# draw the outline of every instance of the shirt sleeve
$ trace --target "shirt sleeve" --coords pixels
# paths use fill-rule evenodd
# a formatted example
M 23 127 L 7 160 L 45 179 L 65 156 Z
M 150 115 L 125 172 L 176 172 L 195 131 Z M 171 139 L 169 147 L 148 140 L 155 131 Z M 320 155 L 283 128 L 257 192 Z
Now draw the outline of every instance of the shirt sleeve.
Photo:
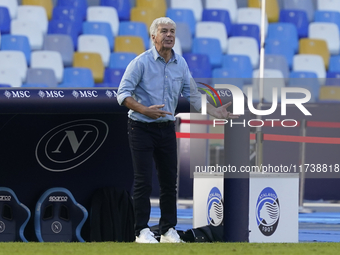
M 143 70 L 142 65 L 138 59 L 135 59 L 128 65 L 122 78 L 117 92 L 117 100 L 120 105 L 124 102 L 125 98 L 134 96 L 134 92 L 136 87 L 140 81 L 141 79 Z
M 182 94 L 189 102 L 195 109 L 196 111 L 200 112 L 201 110 L 201 94 L 198 90 L 197 84 L 196 83 L 191 75 L 188 67 L 184 59 L 183 59 L 185 66 L 184 80 L 184 84 L 182 92 Z

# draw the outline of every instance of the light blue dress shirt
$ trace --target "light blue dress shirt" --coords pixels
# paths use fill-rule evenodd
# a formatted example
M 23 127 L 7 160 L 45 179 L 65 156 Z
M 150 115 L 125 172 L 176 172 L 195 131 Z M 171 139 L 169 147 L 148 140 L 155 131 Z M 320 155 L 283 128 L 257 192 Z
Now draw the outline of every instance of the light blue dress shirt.
M 170 112 L 174 115 L 167 115 L 156 120 L 139 113 L 132 110 L 128 111 L 128 116 L 134 120 L 144 122 L 154 122 L 175 121 L 175 112 L 178 102 L 178 97 L 182 94 L 198 112 L 201 107 L 201 93 L 198 91 L 197 86 L 192 77 L 186 62 L 183 57 L 177 54 L 172 50 L 173 54 L 172 58 L 166 63 L 163 57 L 160 56 L 154 46 L 135 58 L 127 67 L 119 86 L 117 100 L 121 106 L 126 97 L 132 97 L 138 102 L 145 106 L 158 105 L 165 105 L 162 110 Z

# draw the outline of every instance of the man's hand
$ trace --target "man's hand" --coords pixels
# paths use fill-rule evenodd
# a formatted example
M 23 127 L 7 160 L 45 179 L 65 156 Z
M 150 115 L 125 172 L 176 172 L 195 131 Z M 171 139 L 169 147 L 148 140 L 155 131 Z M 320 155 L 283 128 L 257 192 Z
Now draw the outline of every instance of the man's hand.
M 165 117 L 167 115 L 173 115 L 171 114 L 173 113 L 161 110 L 159 110 L 165 106 L 164 104 L 160 105 L 153 105 L 148 107 L 141 104 L 137 102 L 134 98 L 130 97 L 128 97 L 123 101 L 123 105 L 124 105 L 128 108 L 145 115 L 153 119 L 157 119 L 161 117 Z
M 233 102 L 228 102 L 228 103 L 221 106 L 217 108 L 216 108 L 212 105 L 211 104 L 207 104 L 207 110 L 208 114 L 216 118 L 221 119 L 234 119 L 239 118 L 239 115 L 232 114 L 231 112 L 227 111 L 227 109 L 232 103 Z
M 164 107 L 164 104 L 160 105 L 153 105 L 148 107 L 144 109 L 143 114 L 153 119 L 157 119 L 161 117 L 165 117 L 167 115 L 172 115 L 172 113 L 170 112 L 165 111 L 161 110 L 160 109 Z

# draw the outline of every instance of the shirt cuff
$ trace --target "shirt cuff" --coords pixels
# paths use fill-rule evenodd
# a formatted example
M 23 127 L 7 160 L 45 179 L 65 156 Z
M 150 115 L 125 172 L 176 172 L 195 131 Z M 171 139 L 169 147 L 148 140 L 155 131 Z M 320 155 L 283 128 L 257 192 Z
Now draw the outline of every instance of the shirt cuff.
M 196 100 L 193 102 L 191 104 L 197 112 L 200 112 L 201 110 L 201 100 L 199 97 L 199 100 Z
M 120 106 L 121 104 L 122 106 L 122 104 L 125 99 L 125 98 L 130 97 L 131 97 L 131 94 L 129 92 L 126 92 L 122 93 L 117 96 L 117 100 Z

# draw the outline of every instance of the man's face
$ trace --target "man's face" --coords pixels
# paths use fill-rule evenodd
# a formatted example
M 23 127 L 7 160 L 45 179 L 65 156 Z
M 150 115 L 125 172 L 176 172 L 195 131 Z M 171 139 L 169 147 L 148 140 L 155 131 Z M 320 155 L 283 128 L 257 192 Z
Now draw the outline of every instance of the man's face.
M 152 35 L 152 38 L 156 48 L 158 51 L 163 50 L 167 50 L 172 49 L 175 43 L 175 28 L 173 25 L 169 24 L 160 24 L 158 27 L 157 31 L 156 36 Z

